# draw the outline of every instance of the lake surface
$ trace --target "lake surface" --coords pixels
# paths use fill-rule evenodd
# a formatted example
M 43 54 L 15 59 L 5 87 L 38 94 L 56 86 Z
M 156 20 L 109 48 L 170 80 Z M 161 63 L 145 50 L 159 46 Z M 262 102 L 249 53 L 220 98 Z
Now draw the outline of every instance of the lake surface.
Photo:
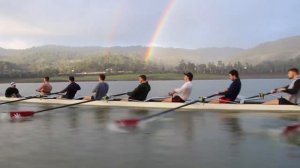
M 114 120 L 131 117 L 138 117 L 162 111 L 158 109 L 137 109 L 90 107 L 77 106 L 38 114 L 31 118 L 19 121 L 12 121 L 2 116 L 0 123 L 0 167 L 22 168 L 26 167 L 35 168 L 96 168 L 100 167 L 109 168 L 119 167 L 126 168 L 140 167 L 145 168 L 161 167 L 180 168 L 194 168 L 198 167 L 213 168 L 222 168 L 226 167 L 235 168 L 246 167 L 279 168 L 283 167 L 298 168 L 300 164 L 300 136 L 292 139 L 281 136 L 282 129 L 289 124 L 300 122 L 300 114 L 268 113 L 231 113 L 196 111 L 180 111 L 168 114 L 162 118 L 148 123 L 142 127 L 136 129 L 124 130 L 116 129 L 112 123 Z M 281 79 L 260 80 L 243 80 L 243 87 L 241 95 L 252 96 L 263 91 L 268 91 L 272 88 L 285 85 L 290 81 Z M 209 95 L 225 89 L 231 82 L 226 80 L 209 80 L 205 81 L 194 81 L 194 87 L 192 98 Z M 171 89 L 181 85 L 183 81 L 150 81 L 152 89 L 148 97 L 159 96 L 166 96 Z M 1 105 L 1 112 L 20 110 L 37 110 L 52 107 L 56 105 L 39 105 L 20 103 Z M 123 82 L 110 82 L 110 95 L 132 90 L 138 82 Z M 34 95 L 39 84 L 17 84 L 22 95 Z M 89 95 L 96 82 L 78 82 L 83 87 L 77 96 Z M 67 83 L 53 83 L 54 91 L 59 91 L 67 85 Z M 0 94 L 2 95 L 9 84 L 0 84 Z

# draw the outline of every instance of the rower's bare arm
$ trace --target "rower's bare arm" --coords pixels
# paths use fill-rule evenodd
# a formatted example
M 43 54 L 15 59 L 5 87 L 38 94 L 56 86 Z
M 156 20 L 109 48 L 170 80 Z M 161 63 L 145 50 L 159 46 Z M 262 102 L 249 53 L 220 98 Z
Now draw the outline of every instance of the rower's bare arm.
M 42 85 L 37 89 L 36 90 L 37 92 L 41 92 L 43 88 L 43 85 Z
M 286 91 L 286 88 L 279 88 L 277 89 L 272 93 L 280 92 L 282 92 Z

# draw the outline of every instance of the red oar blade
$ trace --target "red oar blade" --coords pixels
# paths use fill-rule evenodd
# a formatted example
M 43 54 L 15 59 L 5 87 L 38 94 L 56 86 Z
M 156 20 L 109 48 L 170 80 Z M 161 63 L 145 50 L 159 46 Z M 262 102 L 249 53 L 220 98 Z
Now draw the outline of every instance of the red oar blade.
M 22 117 L 29 117 L 34 115 L 34 112 L 32 111 L 16 111 L 14 112 L 10 112 L 10 116 L 11 118 Z
M 299 129 L 300 131 L 300 124 L 295 124 L 297 125 L 291 125 L 286 127 L 283 132 L 284 135 L 288 135 L 292 133 L 293 133 Z
M 125 119 L 123 120 L 119 120 L 115 121 L 116 124 L 122 127 L 134 127 L 139 126 L 137 125 L 141 122 L 140 121 L 139 119 Z

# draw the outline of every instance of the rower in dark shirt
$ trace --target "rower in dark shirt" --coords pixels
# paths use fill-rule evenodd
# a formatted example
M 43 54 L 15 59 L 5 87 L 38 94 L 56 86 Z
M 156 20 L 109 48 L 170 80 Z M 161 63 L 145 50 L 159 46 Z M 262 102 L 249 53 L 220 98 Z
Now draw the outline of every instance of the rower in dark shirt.
M 72 76 L 70 76 L 69 79 L 70 84 L 63 90 L 58 93 L 65 93 L 66 91 L 66 94 L 61 96 L 60 98 L 71 99 L 73 99 L 75 96 L 78 90 L 81 90 L 80 86 L 76 83 L 75 82 L 75 78 Z
M 20 96 L 19 91 L 16 87 L 16 86 L 15 82 L 11 82 L 11 86 L 10 87 L 6 89 L 5 93 L 5 97 L 10 97 L 17 98 L 21 97 L 21 94 Z
M 299 99 L 300 99 L 300 83 L 299 70 L 296 68 L 292 68 L 288 70 L 288 78 L 293 81 L 288 85 L 284 87 L 275 89 L 270 92 L 274 93 L 278 93 L 282 92 L 287 94 L 290 96 L 286 97 L 282 97 L 278 99 L 272 100 L 264 103 L 264 104 L 271 105 L 293 105 L 297 104 Z
M 239 76 L 239 74 L 237 70 L 231 70 L 229 73 L 229 77 L 232 82 L 228 89 L 222 92 L 218 92 L 217 95 L 223 96 L 217 100 L 213 100 L 209 103 L 229 103 L 235 101 L 235 100 L 239 94 L 241 89 L 241 82 Z
M 147 77 L 144 75 L 140 75 L 139 78 L 140 85 L 131 92 L 128 92 L 127 95 L 129 96 L 128 100 L 135 100 L 142 101 L 146 100 L 148 93 L 150 92 L 151 88 L 147 80 Z

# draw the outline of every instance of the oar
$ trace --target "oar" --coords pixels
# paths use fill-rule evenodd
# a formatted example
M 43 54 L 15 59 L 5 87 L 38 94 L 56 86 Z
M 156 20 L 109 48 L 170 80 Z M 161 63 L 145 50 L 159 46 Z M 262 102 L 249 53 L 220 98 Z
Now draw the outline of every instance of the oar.
M 13 118 L 17 116 L 26 117 L 33 116 L 34 114 L 44 112 L 53 110 L 63 108 L 72 106 L 81 104 L 86 103 L 93 101 L 96 101 L 94 100 L 86 100 L 88 101 L 83 101 L 76 103 L 60 106 L 46 109 L 37 111 L 22 111 L 10 112 L 10 116 Z
M 295 125 L 290 125 L 286 127 L 283 131 L 283 135 L 288 135 L 295 132 L 296 131 L 298 130 L 296 129 L 300 129 L 300 124 L 293 124 Z
M 125 93 L 121 93 L 113 95 L 103 97 L 102 99 L 107 101 L 111 98 L 125 95 L 129 92 L 123 92 Z
M 207 99 L 220 95 L 218 94 L 214 94 L 206 97 L 199 97 L 200 100 L 199 101 L 203 103 L 207 102 L 206 101 L 206 99 Z
M 266 93 L 260 93 L 257 95 L 246 98 L 243 100 L 256 98 L 262 98 L 263 100 L 266 95 L 274 94 L 272 92 L 268 92 Z
M 216 94 L 209 96 L 205 97 L 201 97 L 200 100 L 196 100 L 189 103 L 184 104 L 180 106 L 163 111 L 152 115 L 145 116 L 140 118 L 125 119 L 119 120 L 117 120 L 114 122 L 120 126 L 125 127 L 137 127 L 140 122 L 148 120 L 161 115 L 172 112 L 175 110 L 188 106 L 194 104 L 198 102 L 202 102 L 204 100 L 203 98 L 207 99 L 215 96 L 218 94 Z
M 26 117 L 33 116 L 34 114 L 44 112 L 58 109 L 72 106 L 86 103 L 94 101 L 97 101 L 95 100 L 85 100 L 87 101 L 83 101 L 71 104 L 55 107 L 41 110 L 37 111 L 22 111 L 10 112 L 10 116 L 13 118 L 17 116 Z M 117 95 L 113 95 L 111 96 L 115 96 Z M 118 95 L 120 95 L 119 93 Z
M 45 97 L 51 95 L 57 94 L 60 92 L 55 92 L 57 93 L 53 93 L 46 95 L 40 95 L 34 96 L 30 96 L 16 100 L 4 102 L 0 103 L 0 105 L 12 103 L 21 101 L 26 100 L 32 99 L 35 98 L 40 98 Z

